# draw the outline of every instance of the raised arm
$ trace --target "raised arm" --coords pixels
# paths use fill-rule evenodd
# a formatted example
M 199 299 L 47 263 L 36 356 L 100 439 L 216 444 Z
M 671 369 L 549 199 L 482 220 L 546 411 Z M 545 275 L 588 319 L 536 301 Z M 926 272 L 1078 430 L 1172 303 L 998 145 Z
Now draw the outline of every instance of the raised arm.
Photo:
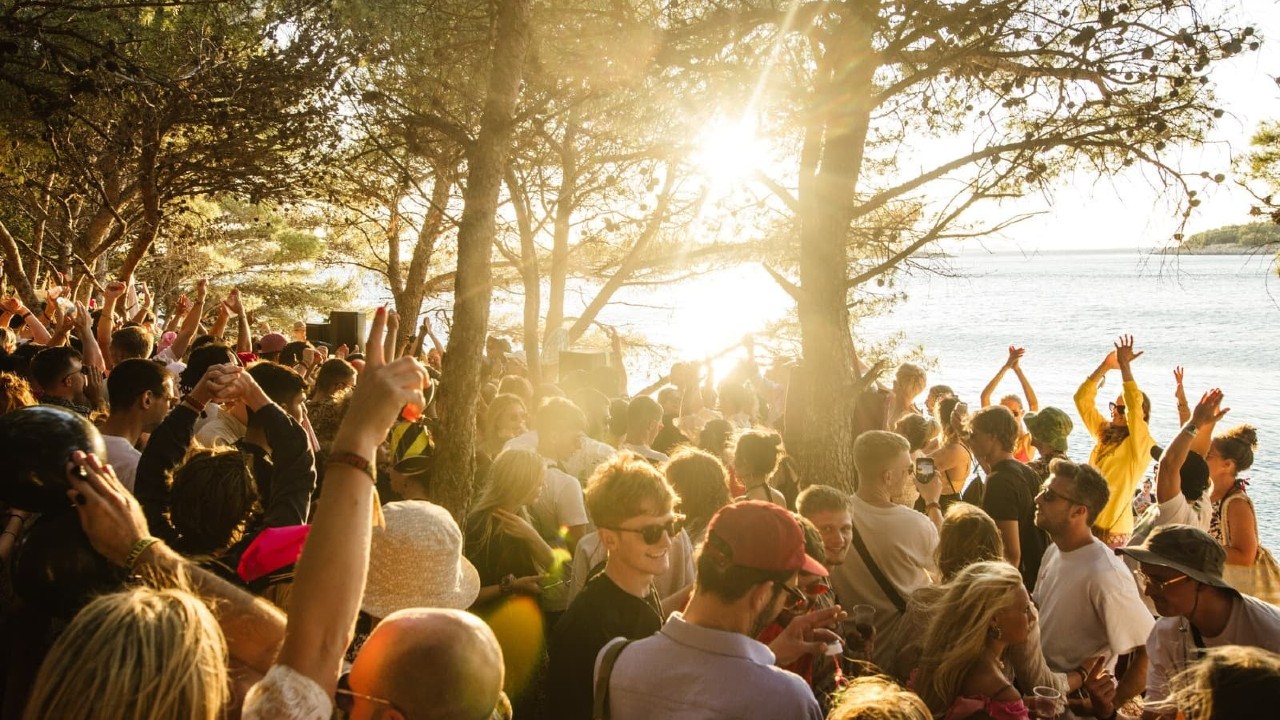
M 97 325 L 96 337 L 99 348 L 109 348 L 115 324 L 114 319 L 115 309 L 120 297 L 124 294 L 127 288 L 127 278 L 126 281 L 110 281 L 104 288 L 104 301 Z M 108 352 L 103 361 L 107 370 L 113 366 Z
M 147 313 L 151 311 L 153 307 L 153 298 L 146 284 L 142 282 L 142 292 L 138 299 L 138 308 L 132 318 L 133 322 L 141 323 L 145 320 Z
M 1038 398 L 1030 382 L 1023 372 L 1020 366 L 1020 357 L 1019 360 L 1014 362 L 1012 369 L 1017 377 L 1027 402 L 1027 409 L 1031 412 L 1039 412 L 1039 406 Z
M 233 288 L 228 295 L 225 305 L 231 313 L 235 314 L 237 321 L 237 336 L 236 353 L 247 353 L 252 352 L 252 339 L 248 316 L 243 307 L 238 288 Z
M 197 282 L 196 296 L 189 311 L 186 315 L 174 341 L 170 347 L 171 352 L 175 358 L 181 360 L 200 326 L 205 305 L 207 290 L 207 280 L 202 279 Z
M 1188 402 L 1185 391 L 1183 382 L 1184 376 L 1184 368 L 1181 366 L 1176 366 L 1173 372 L 1175 383 L 1175 396 L 1179 418 L 1179 425 L 1186 425 L 1191 418 L 1192 414 Z
M 1215 388 L 1204 394 L 1187 422 L 1168 445 L 1161 457 L 1158 470 L 1156 493 L 1158 502 L 1167 502 L 1181 493 L 1180 471 L 1194 442 L 1201 434 L 1210 435 L 1213 427 L 1230 409 L 1219 409 L 1223 398 L 1221 390 Z
M 1121 336 L 1115 347 L 1115 354 L 1123 382 L 1123 392 L 1127 409 L 1126 417 L 1130 439 L 1137 442 L 1146 442 L 1150 440 L 1150 432 L 1147 420 L 1143 412 L 1143 395 L 1135 380 L 1131 370 L 1131 363 L 1142 355 L 1144 351 L 1135 351 L 1133 337 L 1129 335 Z
M 224 338 L 227 326 L 231 317 L 231 313 L 224 301 L 223 303 L 218 303 L 216 319 L 209 332 L 209 334 L 220 340 Z
M 1008 349 L 1008 356 L 1006 361 L 982 390 L 980 394 L 980 403 L 983 408 L 992 405 L 991 398 L 999 384 L 1003 379 L 1007 371 L 1015 367 L 1018 361 L 1025 352 L 1025 350 L 1011 345 Z
M 72 497 L 82 525 L 94 549 L 111 562 L 149 579 L 152 585 L 164 587 L 185 574 L 189 582 L 185 588 L 206 599 L 224 634 L 230 656 L 259 673 L 266 673 L 283 643 L 286 617 L 276 608 L 187 561 L 155 538 L 150 537 L 146 519 L 136 499 L 122 486 L 111 468 L 94 456 L 78 452 L 73 457 L 73 466 L 82 469 L 68 473 Z M 130 566 L 127 560 L 139 547 L 143 548 Z
M 1102 430 L 1108 423 L 1096 408 L 1096 400 L 1099 384 L 1110 370 L 1118 369 L 1116 353 L 1112 350 L 1103 361 L 1081 384 L 1074 395 L 1074 401 L 1077 409 L 1087 429 L 1095 439 L 1099 438 Z
M 80 337 L 82 345 L 81 352 L 83 365 L 94 367 L 105 374 L 106 366 L 103 352 L 93 332 L 93 320 L 90 313 L 83 303 L 75 302 L 75 321 L 77 329 L 77 333 Z
M 343 656 L 353 631 L 367 575 L 371 537 L 371 519 L 374 509 L 374 461 L 376 450 L 405 404 L 425 405 L 421 390 L 428 380 L 425 368 L 415 360 L 407 357 L 385 365 L 382 354 L 387 312 L 381 307 L 374 317 L 367 345 L 366 365 L 333 444 L 321 496 L 305 548 L 297 564 L 285 640 L 277 661 L 314 681 L 331 698 L 336 688 Z
M 34 341 L 41 344 L 47 344 L 52 337 L 43 324 L 17 297 L 7 297 L 0 301 L 0 305 L 6 313 L 21 316 L 25 327 L 30 331 Z
M 426 336 L 430 338 L 436 351 L 442 355 L 444 354 L 445 349 L 441 342 L 434 332 L 428 316 L 424 316 L 422 323 L 422 328 Z M 422 344 L 420 340 L 418 344 Z

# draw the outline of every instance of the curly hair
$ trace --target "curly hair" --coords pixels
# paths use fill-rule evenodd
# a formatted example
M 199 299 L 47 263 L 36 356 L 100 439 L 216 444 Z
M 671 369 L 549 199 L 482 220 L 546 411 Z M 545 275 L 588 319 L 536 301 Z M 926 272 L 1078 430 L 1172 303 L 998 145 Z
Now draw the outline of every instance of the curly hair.
M 251 465 L 251 456 L 231 447 L 196 448 L 189 452 L 181 465 L 173 472 L 171 482 L 170 519 L 181 538 L 175 545 L 182 553 L 190 555 L 211 554 L 227 548 L 238 539 L 249 519 L 260 510 L 258 488 Z
M 0 415 L 25 407 L 37 404 L 28 382 L 17 374 L 9 372 L 0 372 Z

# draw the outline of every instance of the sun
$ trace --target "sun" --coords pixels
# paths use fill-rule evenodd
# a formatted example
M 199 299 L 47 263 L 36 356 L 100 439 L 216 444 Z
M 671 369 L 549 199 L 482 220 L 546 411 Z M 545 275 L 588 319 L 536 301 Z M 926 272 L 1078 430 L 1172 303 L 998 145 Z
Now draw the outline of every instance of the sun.
M 731 185 L 749 180 L 765 158 L 767 147 L 765 142 L 758 136 L 756 123 L 746 118 L 731 119 L 722 118 L 709 123 L 699 137 L 692 160 L 700 173 L 717 185 Z

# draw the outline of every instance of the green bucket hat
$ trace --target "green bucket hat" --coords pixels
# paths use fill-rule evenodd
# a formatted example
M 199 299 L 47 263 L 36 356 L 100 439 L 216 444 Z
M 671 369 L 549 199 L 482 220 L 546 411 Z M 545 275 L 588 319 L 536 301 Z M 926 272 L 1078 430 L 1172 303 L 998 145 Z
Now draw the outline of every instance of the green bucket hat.
M 1166 567 L 1176 570 L 1201 583 L 1229 590 L 1235 591 L 1222 577 L 1226 558 L 1226 551 L 1213 537 L 1201 529 L 1187 525 L 1172 524 L 1157 527 L 1141 545 L 1118 548 L 1114 552 L 1131 557 L 1141 563 Z
M 1073 422 L 1065 412 L 1055 407 L 1046 407 L 1037 412 L 1030 412 L 1025 415 L 1024 422 L 1027 429 L 1033 439 L 1051 447 L 1060 452 L 1067 452 L 1067 439 L 1073 429 Z

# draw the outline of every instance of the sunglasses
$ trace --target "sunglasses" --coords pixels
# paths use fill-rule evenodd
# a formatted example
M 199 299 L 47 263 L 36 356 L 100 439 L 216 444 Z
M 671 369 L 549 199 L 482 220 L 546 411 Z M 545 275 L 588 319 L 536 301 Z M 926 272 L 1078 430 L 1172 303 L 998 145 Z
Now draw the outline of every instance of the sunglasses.
M 1108 404 L 1111 412 L 1121 415 L 1124 415 L 1126 411 L 1126 406 L 1112 402 Z
M 673 538 L 684 528 L 685 516 L 677 514 L 673 519 L 663 524 L 648 525 L 641 528 L 622 528 L 618 527 L 606 528 L 617 532 L 626 532 L 639 534 L 644 542 L 649 545 L 654 545 L 661 541 L 664 534 Z
M 783 583 L 778 583 L 788 598 L 783 609 L 793 612 L 801 611 L 807 607 L 810 601 L 808 596 L 804 592 L 797 588 Z
M 1156 580 L 1140 570 L 1136 570 L 1135 574 L 1145 586 L 1153 588 L 1158 591 L 1163 591 L 1169 586 L 1187 580 L 1191 579 L 1188 575 L 1181 575 L 1165 580 Z
M 1086 505 L 1077 499 L 1054 490 L 1047 484 L 1042 486 L 1040 497 L 1047 503 L 1055 502 L 1060 499 L 1064 499 L 1073 504 L 1080 505 Z
M 356 698 L 384 706 L 404 716 L 404 712 L 388 700 L 352 691 L 349 686 L 349 675 L 343 674 L 339 679 L 335 695 L 335 707 L 344 714 L 352 713 Z

